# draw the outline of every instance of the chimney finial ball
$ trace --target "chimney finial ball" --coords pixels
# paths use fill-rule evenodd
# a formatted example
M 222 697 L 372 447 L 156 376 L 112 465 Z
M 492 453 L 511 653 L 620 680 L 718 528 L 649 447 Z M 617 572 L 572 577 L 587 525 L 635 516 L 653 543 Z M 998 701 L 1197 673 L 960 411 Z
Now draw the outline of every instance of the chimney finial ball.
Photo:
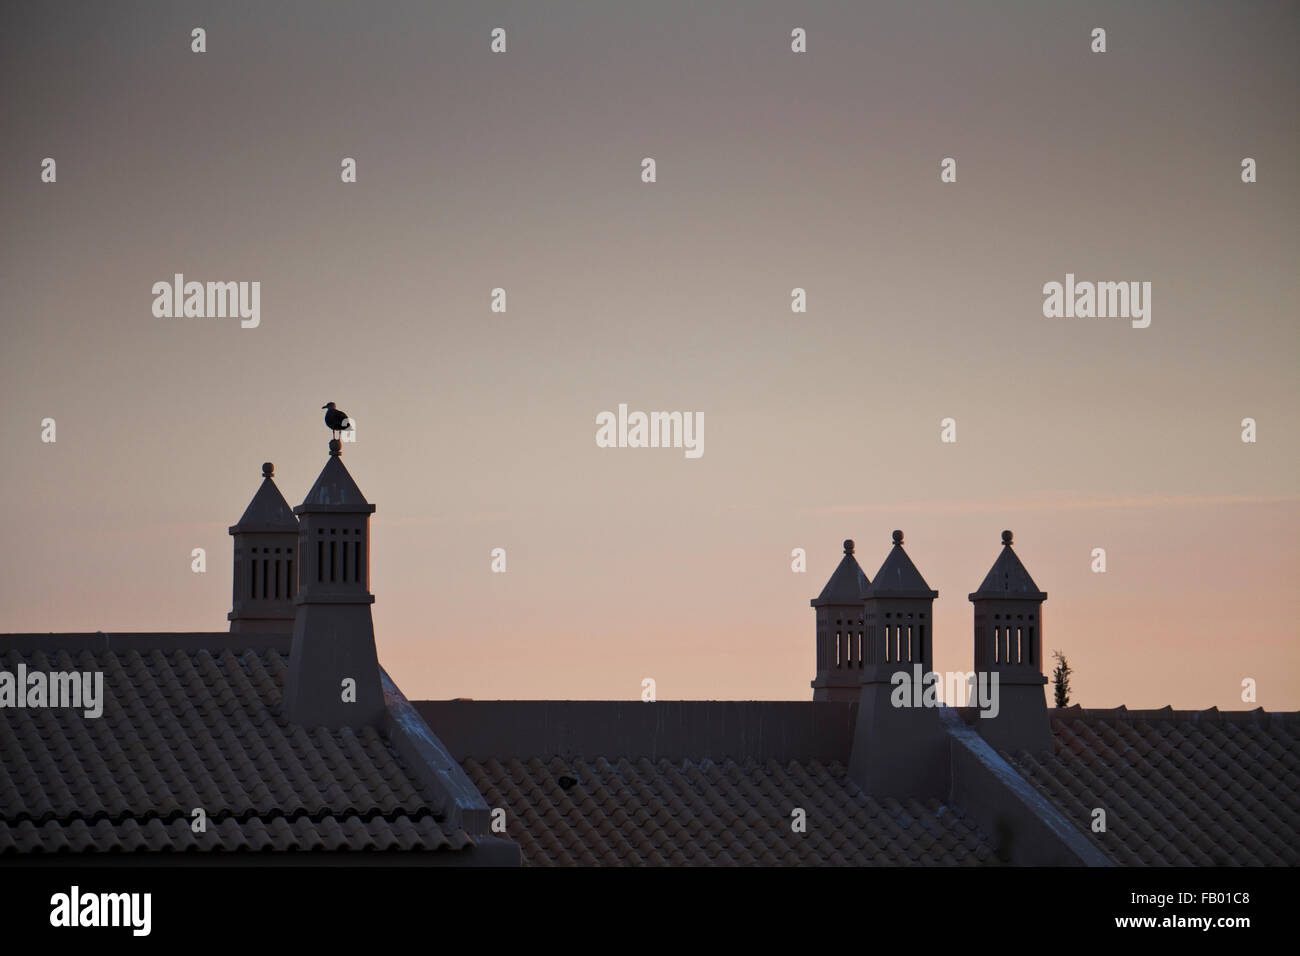
M 1003 546 L 1010 546 L 1013 542 L 1013 533 L 1009 530 L 1003 530 L 1001 537 Z
M 854 552 L 855 544 L 852 539 L 845 539 L 843 543 L 844 551 L 845 555 L 852 555 Z
M 904 533 L 900 530 L 894 530 L 892 534 L 892 539 L 895 546 L 902 546 L 904 539 Z
M 339 457 L 341 454 L 341 441 L 337 439 L 332 439 L 329 443 L 329 452 L 332 457 Z
M 262 465 L 262 474 L 263 478 L 272 478 L 274 475 L 274 465 L 270 462 L 264 462 Z

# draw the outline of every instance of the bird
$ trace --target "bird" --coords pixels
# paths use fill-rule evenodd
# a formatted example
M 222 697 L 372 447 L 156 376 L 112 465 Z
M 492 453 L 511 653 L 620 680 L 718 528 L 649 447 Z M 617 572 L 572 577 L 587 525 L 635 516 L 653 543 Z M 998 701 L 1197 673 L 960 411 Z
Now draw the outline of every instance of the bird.
M 327 410 L 324 419 L 325 423 L 337 437 L 340 432 L 352 428 L 351 422 L 346 413 L 341 410 L 337 409 L 334 402 L 329 402 L 321 408 Z

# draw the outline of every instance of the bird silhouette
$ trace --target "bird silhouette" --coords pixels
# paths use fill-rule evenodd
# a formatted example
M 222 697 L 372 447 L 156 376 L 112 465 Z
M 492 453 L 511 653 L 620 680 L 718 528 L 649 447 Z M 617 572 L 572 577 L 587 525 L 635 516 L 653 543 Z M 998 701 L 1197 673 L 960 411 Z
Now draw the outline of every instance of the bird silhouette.
M 330 402 L 321 407 L 327 410 L 324 419 L 325 423 L 331 430 L 336 438 L 341 431 L 352 428 L 351 423 L 346 413 L 341 410 L 337 409 L 334 402 Z

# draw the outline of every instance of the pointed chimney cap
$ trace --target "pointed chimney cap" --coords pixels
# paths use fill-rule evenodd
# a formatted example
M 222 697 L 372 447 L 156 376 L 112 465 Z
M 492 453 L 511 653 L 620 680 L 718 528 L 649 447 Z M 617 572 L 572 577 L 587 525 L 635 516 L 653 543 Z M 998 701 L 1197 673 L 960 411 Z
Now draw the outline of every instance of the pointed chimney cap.
M 375 505 L 368 503 L 341 460 L 341 443 L 333 439 L 330 443 L 330 457 L 301 505 L 293 509 L 294 514 L 330 512 L 374 513 Z
M 969 595 L 969 600 L 1000 599 L 1043 601 L 1047 599 L 1047 593 L 1040 590 L 1012 548 L 1013 534 L 1011 530 L 1003 530 L 1001 538 L 1003 548 L 977 591 Z
M 843 543 L 844 556 L 818 597 L 809 602 L 814 607 L 825 605 L 860 605 L 863 593 L 870 583 L 854 556 L 855 545 L 853 539 L 845 539 Z
M 239 533 L 297 533 L 298 524 L 293 512 L 273 480 L 274 466 L 270 461 L 262 464 L 262 483 L 237 523 L 229 527 L 228 532 L 232 535 Z
M 900 529 L 892 533 L 893 546 L 877 573 L 866 594 L 870 598 L 909 598 L 930 599 L 937 598 L 938 592 L 930 587 L 903 548 L 904 535 Z

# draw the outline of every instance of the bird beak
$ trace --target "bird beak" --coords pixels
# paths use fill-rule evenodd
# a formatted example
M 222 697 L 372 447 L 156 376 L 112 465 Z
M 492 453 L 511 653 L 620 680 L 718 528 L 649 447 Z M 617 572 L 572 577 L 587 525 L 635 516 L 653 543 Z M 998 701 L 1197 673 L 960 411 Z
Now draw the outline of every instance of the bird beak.
M 320 407 L 323 409 L 327 408 L 326 404 Z

